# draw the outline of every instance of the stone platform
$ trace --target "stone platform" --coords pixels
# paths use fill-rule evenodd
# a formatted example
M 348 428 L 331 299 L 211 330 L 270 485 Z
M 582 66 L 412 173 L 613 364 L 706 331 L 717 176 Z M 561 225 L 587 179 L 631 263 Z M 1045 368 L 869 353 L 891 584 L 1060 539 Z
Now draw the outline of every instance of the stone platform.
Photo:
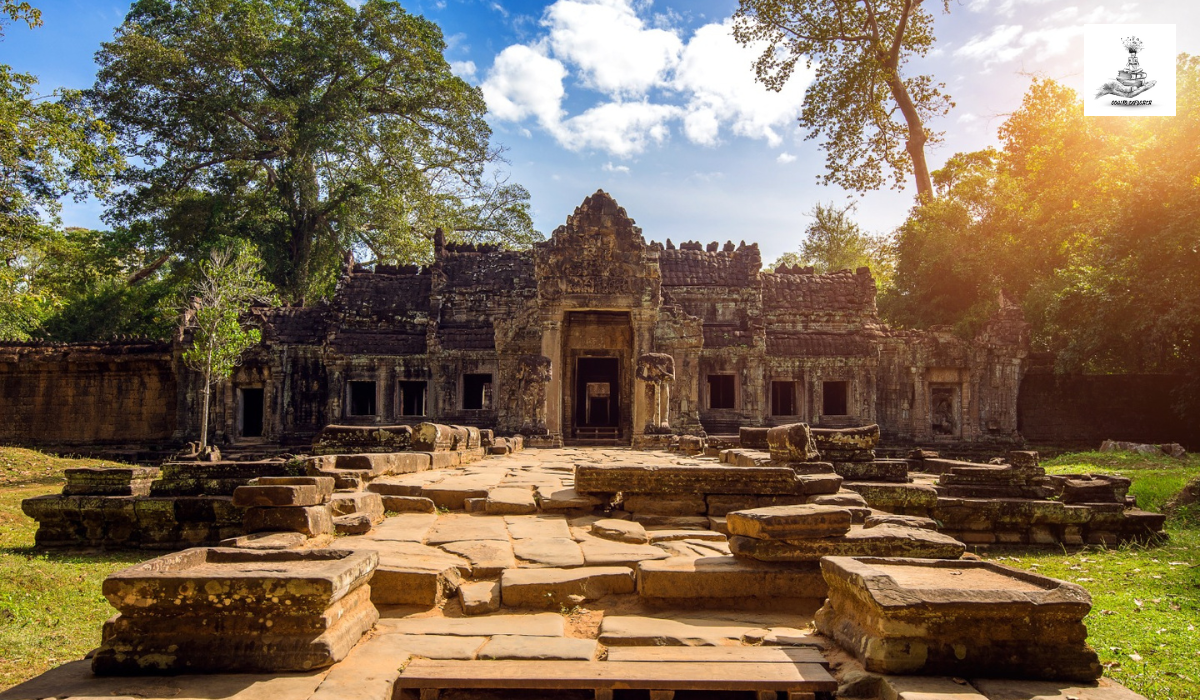
M 749 508 L 786 506 L 833 498 L 867 510 L 872 523 L 853 522 L 846 534 L 891 527 L 920 528 L 920 518 L 891 522 L 887 513 L 869 510 L 861 496 L 817 475 L 795 474 L 796 484 L 817 476 L 826 493 L 802 493 L 581 492 L 576 475 L 594 468 L 683 471 L 695 476 L 723 466 L 718 459 L 616 449 L 575 449 L 525 451 L 449 468 L 372 477 L 358 493 L 378 494 L 390 513 L 366 533 L 301 543 L 297 551 L 326 546 L 378 556 L 379 564 L 371 575 L 369 596 L 381 616 L 373 632 L 344 659 L 323 672 L 257 676 L 182 676 L 154 679 L 158 685 L 134 679 L 92 677 L 85 664 L 70 664 L 0 695 L 0 700 L 39 697 L 189 697 L 285 700 L 394 700 L 413 688 L 430 697 L 437 688 L 521 687 L 521 698 L 565 697 L 567 685 L 604 698 L 612 688 L 639 687 L 666 698 L 672 690 L 699 689 L 682 682 L 684 677 L 705 678 L 702 667 L 725 668 L 712 681 L 750 680 L 731 687 L 765 692 L 828 693 L 835 646 L 815 629 L 814 614 L 830 593 L 818 562 L 766 562 L 732 555 L 727 537 L 714 529 L 729 513 Z M 1061 683 L 1057 686 L 1082 700 L 1127 700 L 1138 697 L 1117 686 Z M 957 686 L 986 700 L 1029 700 L 1035 695 L 1011 695 L 1012 686 L 968 677 L 969 684 Z M 520 675 L 525 686 L 503 681 L 489 687 L 482 678 Z M 492 697 L 481 690 L 455 692 L 455 698 Z

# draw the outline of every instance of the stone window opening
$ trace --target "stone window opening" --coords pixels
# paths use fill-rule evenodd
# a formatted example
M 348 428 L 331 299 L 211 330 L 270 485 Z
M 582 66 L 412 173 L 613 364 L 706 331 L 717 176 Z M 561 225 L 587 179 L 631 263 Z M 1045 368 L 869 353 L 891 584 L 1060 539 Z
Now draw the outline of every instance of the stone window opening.
M 350 416 L 373 416 L 377 414 L 376 403 L 376 381 L 349 381 L 348 386 L 348 399 L 347 404 Z
M 427 386 L 425 381 L 398 381 L 398 403 L 400 416 L 426 416 L 426 396 Z
M 736 409 L 736 389 L 735 374 L 711 374 L 707 376 L 708 386 L 709 409 Z
M 489 410 L 492 405 L 492 374 L 466 374 L 462 375 L 462 401 L 461 406 L 463 410 Z
M 822 387 L 822 415 L 833 416 L 843 416 L 848 415 L 848 405 L 849 381 L 824 381 Z
M 771 414 L 775 416 L 794 416 L 799 415 L 799 381 L 771 381 Z

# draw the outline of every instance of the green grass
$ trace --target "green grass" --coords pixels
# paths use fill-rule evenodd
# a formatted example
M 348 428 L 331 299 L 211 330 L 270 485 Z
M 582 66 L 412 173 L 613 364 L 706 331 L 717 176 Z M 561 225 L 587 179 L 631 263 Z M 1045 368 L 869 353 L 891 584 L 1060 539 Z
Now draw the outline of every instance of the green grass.
M 62 483 L 62 469 L 69 466 L 92 466 L 104 464 L 101 460 L 76 460 L 49 456 L 34 451 L 0 447 L 0 544 L 0 691 L 65 662 L 80 658 L 99 644 L 101 624 L 116 612 L 101 595 L 101 583 L 109 573 L 155 556 L 148 552 L 39 552 L 32 547 L 36 523 L 21 512 L 20 503 L 24 498 L 60 491 Z
M 1086 620 L 1090 643 L 1097 649 L 1108 676 L 1152 700 L 1183 700 L 1200 697 L 1200 509 L 1192 507 L 1167 519 L 1168 543 L 1154 547 L 1128 545 L 1113 549 L 1094 547 L 1069 552 L 1014 548 L 991 548 L 982 557 L 1082 585 L 1092 594 L 1094 608 Z M 1160 511 L 1164 503 L 1200 472 L 1200 460 L 1193 456 L 1186 460 L 1128 454 L 1091 452 L 1066 454 L 1043 463 L 1049 473 L 1101 473 L 1122 475 L 1133 479 L 1130 491 L 1145 510 Z

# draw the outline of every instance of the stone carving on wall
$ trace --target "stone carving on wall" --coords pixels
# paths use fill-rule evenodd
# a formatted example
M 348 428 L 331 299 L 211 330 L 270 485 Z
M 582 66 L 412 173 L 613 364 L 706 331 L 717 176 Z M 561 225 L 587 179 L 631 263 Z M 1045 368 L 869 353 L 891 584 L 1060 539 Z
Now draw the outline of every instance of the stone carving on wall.
M 518 412 L 522 419 L 521 427 L 518 432 L 527 436 L 543 436 L 548 434 L 546 419 L 546 385 L 550 381 L 552 363 L 551 359 L 542 355 L 521 355 L 517 361 Z
M 647 383 L 648 398 L 653 406 L 653 417 L 643 432 L 649 434 L 670 432 L 669 415 L 669 384 L 675 380 L 674 358 L 670 355 L 659 353 L 646 353 L 638 357 L 636 372 L 637 379 Z

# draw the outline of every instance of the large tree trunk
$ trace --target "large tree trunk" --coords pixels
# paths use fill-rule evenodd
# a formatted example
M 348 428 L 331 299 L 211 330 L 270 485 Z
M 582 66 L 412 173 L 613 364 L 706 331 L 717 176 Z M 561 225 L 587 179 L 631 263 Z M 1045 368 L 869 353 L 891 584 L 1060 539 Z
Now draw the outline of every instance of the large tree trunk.
M 918 112 L 903 82 L 894 68 L 887 81 L 890 90 L 905 119 L 909 134 L 905 147 L 911 157 L 919 202 L 925 202 L 933 199 L 934 194 L 924 149 L 927 139 L 925 129 Z

